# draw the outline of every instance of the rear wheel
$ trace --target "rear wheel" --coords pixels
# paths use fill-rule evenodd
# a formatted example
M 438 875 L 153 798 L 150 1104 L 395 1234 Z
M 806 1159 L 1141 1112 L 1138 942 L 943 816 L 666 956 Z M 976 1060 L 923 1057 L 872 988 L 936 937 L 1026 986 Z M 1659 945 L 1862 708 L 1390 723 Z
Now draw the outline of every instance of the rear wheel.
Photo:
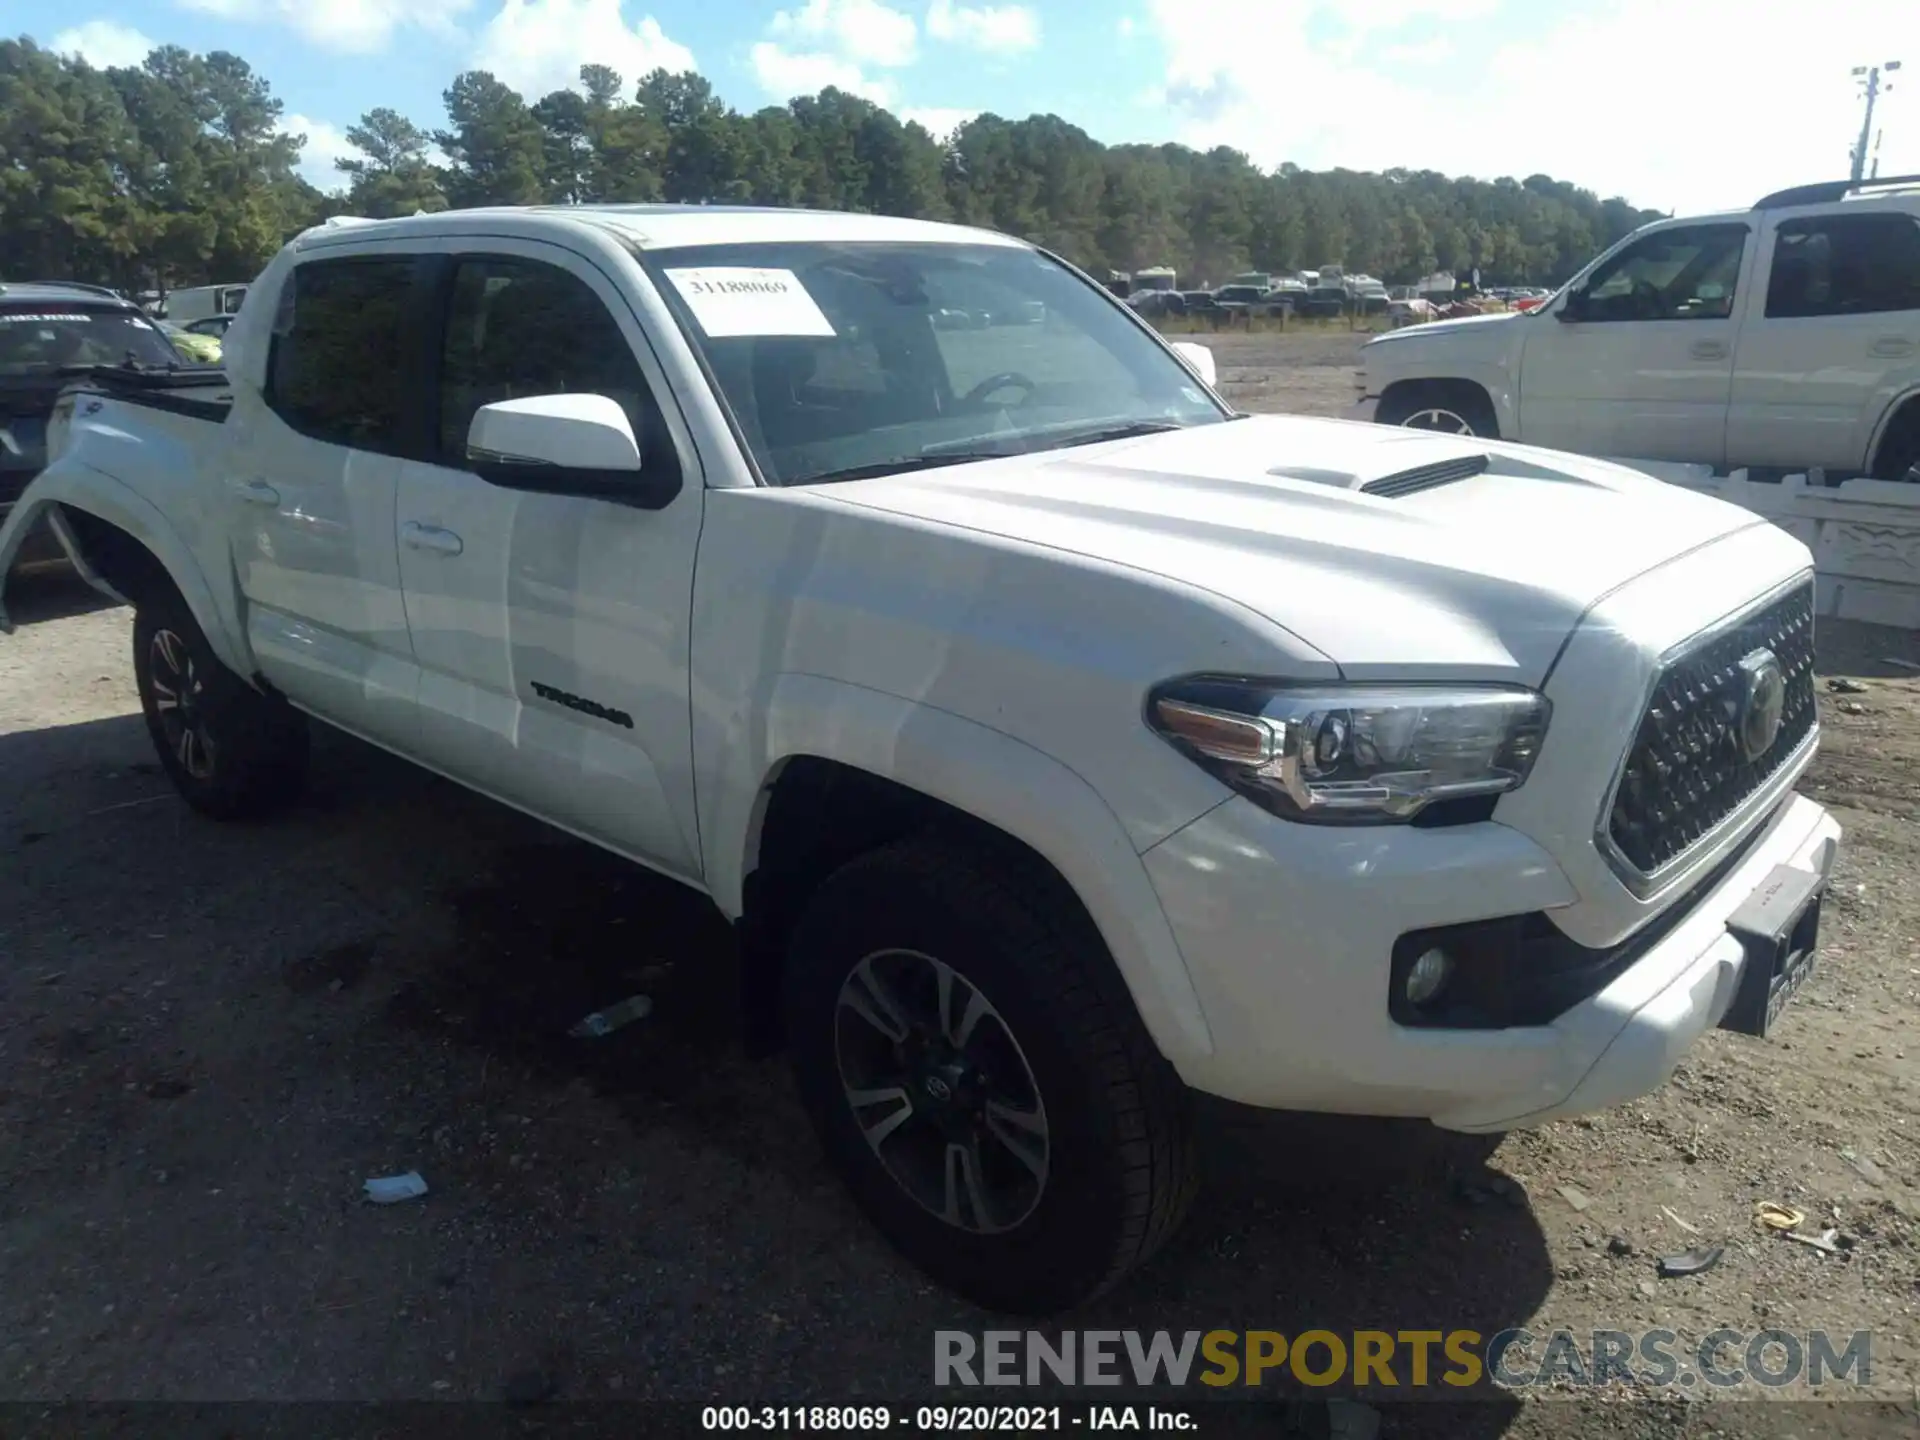
M 1877 478 L 1897 481 L 1920 482 L 1920 404 L 1911 404 L 1895 420 L 1883 445 L 1875 468 Z
M 1488 396 L 1477 386 L 1464 382 L 1432 382 L 1398 386 L 1382 400 L 1375 417 L 1378 423 L 1458 435 L 1494 439 L 1499 437 L 1498 421 Z
M 1193 1192 L 1195 1170 L 1184 1090 L 1146 1033 L 1098 940 L 995 861 L 965 847 L 920 840 L 902 842 L 853 861 L 825 882 L 795 931 L 787 967 L 788 1038 L 800 1091 L 829 1157 L 870 1219 L 907 1257 L 948 1288 L 991 1309 L 1035 1315 L 1065 1309 L 1109 1287 L 1155 1251 L 1182 1219 Z
M 283 701 L 254 690 L 218 660 L 186 604 L 170 590 L 143 598 L 135 614 L 134 663 L 145 721 L 161 763 L 185 800 L 200 812 L 221 820 L 258 819 L 295 800 L 304 783 L 309 750 L 305 718 Z

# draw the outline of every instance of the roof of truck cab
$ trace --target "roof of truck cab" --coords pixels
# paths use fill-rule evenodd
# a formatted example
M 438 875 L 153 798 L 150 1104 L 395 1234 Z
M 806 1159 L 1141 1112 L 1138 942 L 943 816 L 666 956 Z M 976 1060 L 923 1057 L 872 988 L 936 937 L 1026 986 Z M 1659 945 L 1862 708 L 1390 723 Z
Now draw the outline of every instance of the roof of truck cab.
M 556 227 L 584 227 L 612 234 L 638 248 L 651 250 L 739 243 L 824 242 L 909 242 L 1021 246 L 1024 242 L 996 232 L 962 226 L 878 215 L 782 208 L 655 204 L 487 207 L 382 220 L 362 220 L 346 217 L 303 233 L 299 248 L 423 234 L 458 235 L 550 233 Z

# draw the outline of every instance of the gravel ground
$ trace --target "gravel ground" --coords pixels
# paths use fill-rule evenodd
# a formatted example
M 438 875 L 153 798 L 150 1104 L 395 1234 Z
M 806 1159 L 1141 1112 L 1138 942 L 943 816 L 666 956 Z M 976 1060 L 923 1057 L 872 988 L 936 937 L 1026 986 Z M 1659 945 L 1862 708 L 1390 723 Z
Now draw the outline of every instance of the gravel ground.
M 567 1398 L 839 1401 L 926 1396 L 934 1330 L 993 1323 L 924 1283 L 868 1231 L 822 1166 L 779 1063 L 741 1057 L 729 934 L 696 898 L 344 737 L 321 736 L 312 798 L 267 828 L 218 828 L 185 812 L 154 765 L 132 696 L 127 613 L 45 584 L 15 589 L 28 623 L 0 645 L 0 1400 L 490 1399 L 535 1375 Z M 1662 1092 L 1619 1111 L 1487 1143 L 1414 1127 L 1207 1110 L 1209 1190 L 1189 1227 L 1143 1276 L 1057 1328 L 1477 1329 L 1872 1330 L 1873 1391 L 1905 1406 L 1570 1406 L 1494 1396 L 1459 1411 L 1428 1405 L 1388 1414 L 1384 1436 L 1907 1435 L 1920 1430 L 1920 884 L 1920 636 L 1834 622 L 1820 632 L 1826 747 L 1808 786 L 1848 827 L 1821 967 L 1765 1045 L 1715 1033 Z M 1337 413 L 1352 401 L 1352 341 L 1321 336 L 1218 338 L 1223 384 L 1247 407 Z M 1752 1230 L 1755 1201 L 1792 1204 L 1852 1246 L 1833 1257 Z M 582 1013 L 638 989 L 655 996 L 654 1017 L 598 1042 L 564 1035 Z M 362 1202 L 362 1178 L 413 1169 L 432 1187 L 425 1199 L 385 1209 Z M 1719 1267 L 1692 1279 L 1656 1279 L 1656 1256 L 1722 1244 Z

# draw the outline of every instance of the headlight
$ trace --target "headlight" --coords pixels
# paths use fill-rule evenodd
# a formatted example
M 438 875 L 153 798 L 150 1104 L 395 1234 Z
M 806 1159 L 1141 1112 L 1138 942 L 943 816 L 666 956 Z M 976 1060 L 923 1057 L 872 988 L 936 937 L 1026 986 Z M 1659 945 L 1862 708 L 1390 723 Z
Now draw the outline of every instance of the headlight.
M 1326 823 L 1403 823 L 1435 801 L 1500 794 L 1522 785 L 1533 765 L 1548 724 L 1550 702 L 1530 689 L 1488 686 L 1364 685 L 1264 686 L 1237 680 L 1179 681 L 1157 689 L 1147 703 L 1151 726 L 1231 787 L 1286 818 Z

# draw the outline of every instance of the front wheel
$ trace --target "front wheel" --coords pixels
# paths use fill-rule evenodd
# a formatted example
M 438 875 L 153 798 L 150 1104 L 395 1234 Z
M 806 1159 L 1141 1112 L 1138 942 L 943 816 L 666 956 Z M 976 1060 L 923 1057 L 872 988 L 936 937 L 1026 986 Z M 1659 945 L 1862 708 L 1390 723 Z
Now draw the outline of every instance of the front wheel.
M 1477 386 L 1462 382 L 1433 382 L 1398 386 L 1382 400 L 1375 416 L 1377 423 L 1471 437 L 1498 439 L 1500 429 L 1489 398 Z
M 303 786 L 309 753 L 305 718 L 281 700 L 254 690 L 219 661 L 187 606 L 176 594 L 164 593 L 144 599 L 135 613 L 134 665 L 145 721 L 160 761 L 183 798 L 197 810 L 219 820 L 258 819 L 293 801 Z
M 1152 1044 L 1096 937 L 993 861 L 965 847 L 915 839 L 890 846 L 845 865 L 815 895 L 793 938 L 786 975 L 789 1047 L 801 1095 L 830 1159 L 866 1214 L 898 1249 L 941 1284 L 992 1310 L 1052 1314 L 1108 1288 L 1145 1259 L 1178 1227 L 1193 1193 L 1195 1168 L 1184 1089 Z

